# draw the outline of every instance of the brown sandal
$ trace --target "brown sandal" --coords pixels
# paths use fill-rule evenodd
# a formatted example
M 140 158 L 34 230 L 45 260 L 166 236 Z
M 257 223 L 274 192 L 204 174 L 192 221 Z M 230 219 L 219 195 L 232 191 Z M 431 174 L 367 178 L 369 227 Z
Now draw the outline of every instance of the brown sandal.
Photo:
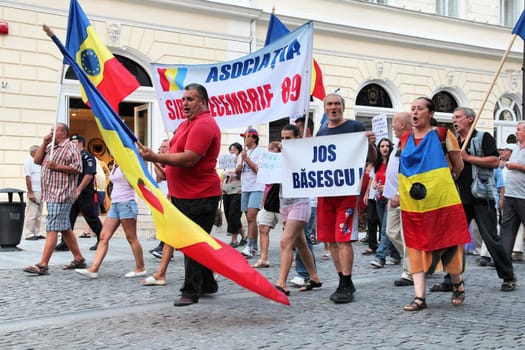
M 404 306 L 404 310 L 407 311 L 418 311 L 426 308 L 427 306 L 425 299 L 425 298 L 418 297 L 416 296 L 411 303 Z
M 38 263 L 33 266 L 30 266 L 23 268 L 23 272 L 24 271 L 31 274 L 40 275 L 49 275 L 49 270 L 48 266 L 44 266 Z
M 462 280 L 458 283 L 453 283 L 453 293 L 451 299 L 451 301 L 454 306 L 458 306 L 462 304 L 465 300 L 465 290 L 460 291 L 459 289 L 462 285 L 464 290 L 464 280 Z
M 87 266 L 87 265 L 84 258 L 82 258 L 80 259 L 71 261 L 70 264 L 66 265 L 63 266 L 63 270 L 78 269 L 86 268 Z

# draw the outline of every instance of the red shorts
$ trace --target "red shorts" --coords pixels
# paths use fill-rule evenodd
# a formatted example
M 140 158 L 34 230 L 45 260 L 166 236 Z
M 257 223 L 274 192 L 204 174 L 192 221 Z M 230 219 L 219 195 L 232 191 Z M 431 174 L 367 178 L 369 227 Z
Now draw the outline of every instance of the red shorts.
M 324 242 L 346 242 L 358 240 L 358 219 L 359 215 L 358 210 L 359 196 L 343 196 L 341 197 L 319 197 L 317 205 L 317 240 Z

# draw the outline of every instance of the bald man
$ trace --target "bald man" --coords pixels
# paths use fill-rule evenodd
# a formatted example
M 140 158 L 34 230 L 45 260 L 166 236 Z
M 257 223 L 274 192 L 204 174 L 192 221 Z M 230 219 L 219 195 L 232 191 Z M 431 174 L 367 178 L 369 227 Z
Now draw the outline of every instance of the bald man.
M 387 164 L 385 184 L 383 194 L 388 200 L 387 207 L 386 234 L 398 252 L 403 252 L 403 272 L 401 278 L 394 281 L 394 285 L 399 286 L 411 286 L 413 283 L 408 255 L 404 253 L 405 248 L 404 244 L 401 221 L 401 214 L 398 187 L 399 157 L 399 141 L 394 146 Z M 405 112 L 400 112 L 395 115 L 392 122 L 392 128 L 395 136 L 398 140 L 406 133 L 412 131 L 412 120 L 409 113 Z

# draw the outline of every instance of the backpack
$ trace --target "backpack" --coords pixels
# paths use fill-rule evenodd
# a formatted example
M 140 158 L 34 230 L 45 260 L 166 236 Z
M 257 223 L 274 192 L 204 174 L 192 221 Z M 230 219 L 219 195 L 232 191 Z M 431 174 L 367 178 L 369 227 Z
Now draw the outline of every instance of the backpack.
M 494 200 L 494 190 L 495 186 L 494 173 L 493 169 L 481 167 L 472 164 L 472 178 L 471 191 L 474 198 L 481 199 Z M 482 158 L 484 155 L 482 147 L 482 143 L 485 132 L 478 131 L 475 137 L 471 138 L 470 146 L 468 150 L 470 154 L 475 155 Z

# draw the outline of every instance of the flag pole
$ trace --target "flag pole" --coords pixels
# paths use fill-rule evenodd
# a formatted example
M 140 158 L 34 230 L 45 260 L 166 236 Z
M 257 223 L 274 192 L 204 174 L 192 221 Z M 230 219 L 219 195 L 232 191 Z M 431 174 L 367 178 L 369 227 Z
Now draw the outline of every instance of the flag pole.
M 489 87 L 489 88 L 482 103 L 479 111 L 476 116 L 472 125 L 465 139 L 465 140 L 469 140 L 478 122 L 486 104 L 498 77 L 509 54 L 513 44 L 518 34 L 514 34 L 501 60 L 498 68 Z M 462 145 L 461 151 L 464 151 L 466 149 L 468 142 L 464 142 L 463 147 Z
M 55 120 L 53 125 L 53 129 L 52 142 L 51 140 L 52 147 L 51 147 L 49 159 L 52 160 L 53 158 L 55 139 L 56 141 L 56 129 L 57 127 L 59 114 L 58 113 L 58 108 L 60 104 L 60 92 L 63 81 L 65 64 L 63 62 L 60 69 L 60 78 L 57 83 L 57 112 Z M 50 38 L 54 35 L 54 34 L 50 28 L 46 25 L 45 26 L 44 24 L 43 29 Z

